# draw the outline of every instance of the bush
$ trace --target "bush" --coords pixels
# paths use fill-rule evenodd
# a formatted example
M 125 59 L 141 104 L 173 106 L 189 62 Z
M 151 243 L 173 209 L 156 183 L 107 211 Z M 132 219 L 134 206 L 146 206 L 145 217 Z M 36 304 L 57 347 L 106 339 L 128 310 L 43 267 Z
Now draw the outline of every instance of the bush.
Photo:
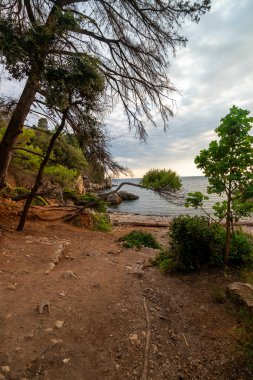
M 165 272 L 169 270 L 175 270 L 185 272 L 189 272 L 199 270 L 205 265 L 210 266 L 218 266 L 222 265 L 225 251 L 226 231 L 222 226 L 216 223 L 210 223 L 207 218 L 196 216 L 180 216 L 173 219 L 171 224 L 169 233 L 170 239 L 170 245 L 167 252 L 161 252 L 156 259 L 156 264 L 160 267 L 161 271 Z M 229 264 L 234 265 L 245 265 L 253 262 L 253 251 L 251 238 L 241 232 L 236 231 L 233 235 L 231 242 L 231 254 L 229 258 Z
M 94 224 L 94 229 L 103 232 L 110 232 L 112 228 L 112 226 L 109 219 L 108 218 L 106 214 L 102 213 L 96 213 L 91 216 L 93 216 Z
M 235 231 L 232 237 L 231 242 L 231 250 L 229 260 L 230 263 L 234 265 L 243 265 L 252 266 L 253 260 L 253 240 L 251 236 L 246 234 L 239 231 Z
M 153 248 L 156 249 L 161 247 L 152 234 L 140 231 L 133 231 L 126 235 L 125 235 L 119 239 L 119 241 L 123 241 L 123 246 L 127 248 L 131 248 L 136 247 L 140 250 L 141 246 Z
M 69 199 L 73 201 L 75 205 L 81 206 L 85 206 L 89 204 L 89 203 L 96 202 L 93 206 L 90 206 L 99 212 L 105 212 L 107 207 L 105 202 L 96 195 L 97 194 L 88 193 L 80 195 L 75 190 L 71 189 L 64 189 L 63 194 L 64 199 Z

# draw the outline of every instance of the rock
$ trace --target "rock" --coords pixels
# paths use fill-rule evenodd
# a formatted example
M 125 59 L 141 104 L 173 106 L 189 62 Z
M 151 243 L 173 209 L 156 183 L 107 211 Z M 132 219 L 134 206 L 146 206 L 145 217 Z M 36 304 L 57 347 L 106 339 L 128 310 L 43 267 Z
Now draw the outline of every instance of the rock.
M 55 264 L 53 263 L 49 263 L 49 268 L 45 273 L 45 274 L 49 274 L 49 272 L 53 270 L 55 268 Z
M 44 312 L 45 311 L 50 312 L 50 301 L 43 301 L 39 304 L 41 305 L 38 305 L 37 310 L 39 314 L 43 314 Z
M 66 279 L 76 278 L 77 277 L 74 272 L 70 271 L 65 271 L 67 272 L 63 272 L 62 275 L 63 278 Z
M 2 380 L 6 379 L 4 375 L 0 373 L 0 380 Z
M 241 303 L 247 306 L 251 311 L 253 314 L 253 285 L 252 285 L 245 283 L 239 282 L 235 282 L 227 286 L 227 291 L 233 296 Z
M 66 364 L 70 362 L 70 358 L 65 358 L 64 360 L 63 358 L 63 363 Z
M 113 204 L 120 204 L 122 201 L 122 199 L 118 193 L 113 193 L 108 195 L 106 200 L 107 200 L 108 203 Z
M 3 367 L 1 368 L 3 373 L 9 373 L 10 371 L 10 367 L 6 365 L 5 366 L 1 366 Z
M 62 343 L 64 341 L 61 339 L 57 339 L 53 338 L 52 340 L 51 338 L 51 342 L 54 346 L 55 345 Z
M 6 289 L 7 290 L 16 290 L 16 286 L 12 284 L 11 284 L 7 286 Z
M 134 333 L 130 335 L 129 338 L 129 339 L 133 345 L 137 344 L 137 346 L 140 342 L 140 341 L 137 334 L 135 333 Z
M 63 327 L 64 321 L 59 320 L 55 322 L 55 327 L 59 329 Z
M 125 201 L 131 200 L 135 200 L 139 199 L 139 196 L 136 195 L 125 191 L 119 191 L 118 193 L 124 202 Z
M 45 332 L 49 333 L 53 332 L 53 328 L 47 328 L 46 327 Z

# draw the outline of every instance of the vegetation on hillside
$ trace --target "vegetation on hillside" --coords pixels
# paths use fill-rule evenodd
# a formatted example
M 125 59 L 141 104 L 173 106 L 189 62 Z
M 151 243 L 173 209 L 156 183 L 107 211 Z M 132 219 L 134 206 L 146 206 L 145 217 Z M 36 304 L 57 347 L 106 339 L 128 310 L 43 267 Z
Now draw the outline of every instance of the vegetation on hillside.
M 13 154 L 10 166 L 10 173 L 15 179 L 19 186 L 27 187 L 31 186 L 45 154 L 53 131 L 50 131 L 45 123 L 43 128 L 40 127 L 44 119 L 40 119 L 37 126 L 32 129 L 30 128 L 24 128 L 23 132 L 19 137 L 18 141 Z M 53 184 L 58 184 L 63 187 L 72 187 L 79 174 L 84 171 L 89 171 L 89 166 L 78 144 L 78 142 L 75 136 L 68 133 L 62 133 L 55 145 L 47 167 L 45 168 L 44 177 Z M 4 127 L 0 128 L 0 141 L 4 133 L 5 129 Z

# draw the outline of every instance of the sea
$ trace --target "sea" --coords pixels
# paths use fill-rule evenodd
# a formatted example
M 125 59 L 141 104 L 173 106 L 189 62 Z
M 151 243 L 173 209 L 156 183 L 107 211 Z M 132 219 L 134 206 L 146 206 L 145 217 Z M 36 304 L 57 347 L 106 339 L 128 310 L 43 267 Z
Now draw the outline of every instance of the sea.
M 174 217 L 180 215 L 204 215 L 203 211 L 192 208 L 188 208 L 184 207 L 184 201 L 181 201 L 180 205 L 170 203 L 154 192 L 153 191 L 140 188 L 129 185 L 124 185 L 120 190 L 129 192 L 139 196 L 139 200 L 124 201 L 118 205 L 111 205 L 108 210 L 112 211 L 144 215 L 150 215 Z M 205 209 L 207 212 L 212 214 L 212 205 L 216 202 L 222 200 L 222 198 L 216 194 L 207 194 L 208 179 L 203 176 L 191 176 L 187 177 L 181 177 L 182 183 L 183 184 L 182 193 L 186 194 L 190 192 L 200 191 L 208 196 L 209 200 L 205 202 Z M 129 182 L 135 184 L 139 184 L 142 178 L 132 178 L 130 179 L 113 179 L 112 183 L 114 188 L 123 182 Z

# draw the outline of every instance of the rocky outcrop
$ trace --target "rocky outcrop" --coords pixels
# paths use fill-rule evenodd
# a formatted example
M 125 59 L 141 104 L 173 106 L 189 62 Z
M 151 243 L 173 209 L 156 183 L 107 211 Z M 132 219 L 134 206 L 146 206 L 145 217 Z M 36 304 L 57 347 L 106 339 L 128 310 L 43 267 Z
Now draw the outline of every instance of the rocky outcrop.
M 88 175 L 80 175 L 76 181 L 75 186 L 75 188 L 79 194 L 84 194 L 87 192 L 93 192 L 100 191 L 106 189 L 112 188 L 112 181 L 111 177 L 108 177 L 99 183 L 94 183 Z
M 251 311 L 253 315 L 253 286 L 249 284 L 240 282 L 235 282 L 231 284 L 230 284 L 227 289 L 229 294 L 230 294 L 234 297 L 235 297 L 238 302 L 245 305 L 251 310 Z
M 121 196 L 117 193 L 112 193 L 108 195 L 106 199 L 107 202 L 111 204 L 119 204 L 123 201 L 122 200 Z
M 124 202 L 126 199 L 127 201 L 130 200 L 135 200 L 139 199 L 139 196 L 136 195 L 125 191 L 119 191 L 118 193 Z

